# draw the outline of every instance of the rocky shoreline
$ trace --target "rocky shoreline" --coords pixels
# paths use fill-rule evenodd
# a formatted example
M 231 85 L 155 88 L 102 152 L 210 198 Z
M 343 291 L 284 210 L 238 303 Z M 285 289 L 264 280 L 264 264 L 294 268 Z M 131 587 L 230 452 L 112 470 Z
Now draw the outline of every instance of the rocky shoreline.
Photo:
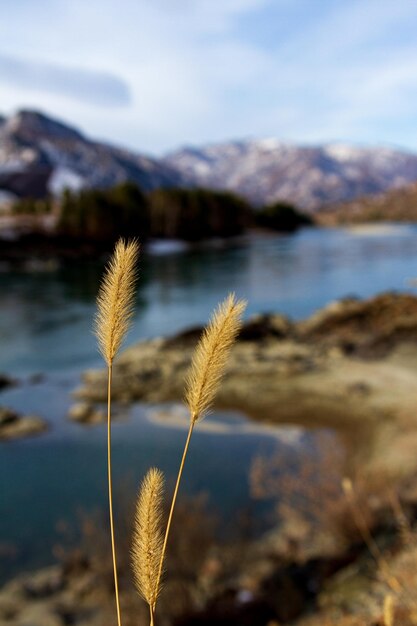
M 206 626 L 219 623 L 229 626 L 265 626 L 269 624 L 288 624 L 292 626 L 384 626 L 382 618 L 384 599 L 390 590 L 390 584 L 381 573 L 366 545 L 356 539 L 343 546 L 325 535 L 317 535 L 309 540 L 308 551 L 303 548 L 295 551 L 286 529 L 277 529 L 257 541 L 240 540 L 229 544 L 218 544 L 209 537 L 207 520 L 194 510 L 183 510 L 181 516 L 184 537 L 173 541 L 170 561 L 159 608 L 159 623 L 163 626 Z M 112 622 L 114 611 L 111 563 L 107 553 L 107 542 L 103 540 L 103 529 L 90 524 L 86 545 L 70 553 L 61 553 L 59 562 L 55 565 L 18 576 L 0 589 L 0 626 L 65 626 L 69 624 L 80 626 L 105 626 Z M 402 581 L 401 575 L 413 573 L 417 552 L 416 546 L 403 546 L 388 524 L 379 528 L 376 540 L 389 559 L 390 575 L 394 581 Z M 120 542 L 123 547 L 120 559 L 120 590 L 124 622 L 127 626 L 148 625 L 146 606 L 133 588 L 124 538 Z M 399 625 L 410 626 L 416 622 L 408 621 L 409 612 L 398 606 Z M 195 550 L 196 537 L 199 542 L 199 554 Z
M 279 315 L 260 315 L 247 320 L 234 350 L 216 406 L 242 410 L 255 420 L 272 424 L 294 424 L 312 428 L 329 426 L 346 442 L 348 465 L 360 469 L 362 477 L 377 476 L 385 484 L 411 476 L 417 469 L 417 422 L 414 387 L 417 374 L 417 298 L 409 295 L 385 294 L 365 301 L 350 299 L 333 303 L 306 320 L 297 323 Z M 194 519 L 188 530 L 194 570 L 182 561 L 170 563 L 160 623 L 178 626 L 205 625 L 214 623 L 241 624 L 289 623 L 299 626 L 352 626 L 381 624 L 383 601 L 390 588 L 358 531 L 352 533 L 347 508 L 338 513 L 345 539 L 342 543 L 327 531 L 320 533 L 294 520 L 256 541 L 252 540 L 221 548 L 206 539 L 196 558 L 194 529 L 206 531 L 207 515 Z M 0 626 L 64 626 L 68 624 L 103 626 L 113 610 L 111 565 L 108 559 L 107 540 L 101 538 L 102 528 L 90 530 L 89 549 L 46 569 L 16 577 L 0 589 Z M 139 401 L 158 403 L 182 400 L 186 369 L 202 329 L 196 327 L 176 336 L 145 341 L 126 350 L 114 366 L 114 398 L 121 405 Z M 387 503 L 372 496 L 373 531 L 396 579 L 406 574 L 411 580 L 417 558 L 416 544 L 399 542 L 391 511 L 387 515 Z M 101 403 L 106 399 L 106 371 L 98 370 L 86 372 L 69 417 L 80 424 L 96 424 L 106 419 Z M 132 590 L 127 562 L 122 565 L 122 601 L 127 625 L 147 622 L 144 608 Z M 406 493 L 398 490 L 411 524 L 416 517 L 417 490 L 414 481 Z M 178 525 L 191 524 L 188 510 Z M 105 544 L 104 557 L 94 552 Z M 16 415 L 2 421 L 19 422 Z M 121 553 L 130 553 L 126 544 Z M 185 550 L 181 539 L 178 550 Z M 346 622 L 343 615 L 354 616 Z
M 417 297 L 403 294 L 384 294 L 368 300 L 347 299 L 333 303 L 306 320 L 296 323 L 280 315 L 261 315 L 251 318 L 245 325 L 234 349 L 217 401 L 217 407 L 241 410 L 254 419 L 273 424 L 296 424 L 308 427 L 328 427 L 337 431 L 347 444 L 352 462 L 358 461 L 380 472 L 382 464 L 388 473 L 403 473 L 417 468 L 417 460 L 412 443 L 417 444 L 414 387 L 417 370 Z M 113 372 L 113 396 L 115 401 L 128 404 L 137 400 L 152 403 L 182 401 L 184 380 L 201 328 L 195 328 L 173 337 L 145 341 L 126 350 L 115 364 Z M 84 373 L 82 386 L 76 392 L 77 399 L 82 402 L 83 414 L 97 416 L 93 406 L 106 400 L 106 371 L 92 370 Z

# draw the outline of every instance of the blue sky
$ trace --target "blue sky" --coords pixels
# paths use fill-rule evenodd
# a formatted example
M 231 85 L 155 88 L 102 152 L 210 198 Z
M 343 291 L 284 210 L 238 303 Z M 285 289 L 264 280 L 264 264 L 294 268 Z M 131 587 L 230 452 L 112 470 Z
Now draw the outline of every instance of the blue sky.
M 38 108 L 76 125 L 91 136 L 149 153 L 160 154 L 178 146 L 252 137 L 275 137 L 296 143 L 349 142 L 364 144 L 387 144 L 417 150 L 417 0 L 117 0 L 0 0 L 0 112 L 8 114 L 20 107 Z

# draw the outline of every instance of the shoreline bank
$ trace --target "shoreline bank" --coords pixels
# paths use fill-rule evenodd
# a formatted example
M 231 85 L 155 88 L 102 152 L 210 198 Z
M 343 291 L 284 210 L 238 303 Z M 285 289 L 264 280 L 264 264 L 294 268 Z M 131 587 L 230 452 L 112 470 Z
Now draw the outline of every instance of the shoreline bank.
M 409 295 L 384 294 L 368 300 L 347 299 L 333 303 L 302 322 L 294 322 L 280 315 L 255 316 L 246 323 L 234 350 L 217 403 L 217 408 L 241 410 L 256 421 L 334 429 L 347 444 L 351 452 L 349 461 L 364 463 L 368 469 L 397 473 L 417 469 L 417 462 L 410 442 L 416 440 L 414 410 L 414 380 L 417 370 L 417 298 Z M 127 349 L 115 364 L 113 390 L 115 400 L 128 404 L 133 401 L 160 402 L 181 401 L 183 394 L 184 380 L 194 346 L 201 332 L 199 327 L 169 338 L 160 338 L 139 343 Z M 105 371 L 91 369 L 83 375 L 83 384 L 76 394 L 78 398 L 87 403 L 103 402 L 105 398 Z M 410 444 L 404 448 L 405 438 Z

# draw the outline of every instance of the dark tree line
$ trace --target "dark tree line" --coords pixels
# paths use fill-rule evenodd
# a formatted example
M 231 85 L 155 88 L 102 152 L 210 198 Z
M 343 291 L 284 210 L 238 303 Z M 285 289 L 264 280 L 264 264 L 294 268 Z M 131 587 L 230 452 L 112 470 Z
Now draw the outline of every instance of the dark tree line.
M 205 238 L 214 237 L 227 237 L 237 235 L 243 232 L 250 222 L 250 206 L 242 199 L 230 193 L 222 192 L 215 192 L 203 189 L 188 190 L 184 189 L 163 189 L 152 192 L 149 197 L 150 233 L 152 237 L 171 238 L 179 238 L 189 241 L 198 241 Z
M 82 190 L 78 192 L 65 191 L 61 199 L 57 229 L 57 235 L 68 238 L 105 244 L 112 243 L 119 237 L 139 237 L 142 242 L 150 238 L 176 238 L 194 242 L 213 237 L 228 237 L 242 234 L 248 227 L 259 227 L 290 232 L 302 225 L 311 223 L 310 218 L 300 212 L 294 207 L 285 203 L 278 203 L 256 210 L 240 197 L 228 192 L 220 192 L 203 189 L 159 189 L 147 194 L 143 193 L 137 185 L 127 182 L 106 190 Z M 50 210 L 47 200 L 43 207 L 27 201 L 23 201 L 15 210 L 20 213 L 27 211 L 33 213 L 43 209 Z
M 119 236 L 140 236 L 141 241 L 151 238 L 177 238 L 189 241 L 196 241 L 214 236 L 225 237 L 241 234 L 250 222 L 250 207 L 245 201 L 231 194 L 198 189 L 165 189 L 157 190 L 146 195 L 134 184 L 125 183 L 108 190 L 84 190 L 76 194 L 68 191 L 63 194 L 58 230 L 60 234 L 71 237 L 101 241 L 113 240 Z
M 147 238 L 149 230 L 149 218 L 147 198 L 135 184 L 126 183 L 107 190 L 85 190 L 75 193 L 68 190 L 64 192 L 61 203 L 57 234 L 77 239 L 101 242 L 111 242 L 120 236 L 125 237 L 140 236 L 142 241 Z
M 310 216 L 300 211 L 290 204 L 285 202 L 276 202 L 260 209 L 256 215 L 256 222 L 258 226 L 282 232 L 292 232 L 303 226 L 313 225 L 313 221 Z

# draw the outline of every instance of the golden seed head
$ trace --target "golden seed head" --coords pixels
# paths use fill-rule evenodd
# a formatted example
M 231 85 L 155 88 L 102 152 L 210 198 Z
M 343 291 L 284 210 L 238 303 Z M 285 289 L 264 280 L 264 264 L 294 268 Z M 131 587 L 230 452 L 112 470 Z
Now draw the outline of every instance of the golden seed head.
M 97 337 L 100 351 L 108 366 L 111 365 L 118 351 L 129 328 L 133 313 L 135 286 L 137 275 L 136 268 L 139 249 L 138 241 L 134 240 L 129 242 L 119 239 L 105 272 L 100 288 L 97 300 L 98 309 L 95 319 L 95 333 Z
M 349 496 L 353 495 L 354 490 L 352 480 L 346 477 L 342 479 L 342 488 L 345 494 L 345 495 Z
M 209 410 L 219 387 L 231 349 L 242 326 L 242 316 L 246 306 L 246 302 L 241 300 L 236 301 L 233 292 L 222 302 L 214 312 L 208 325 L 205 329 L 194 353 L 191 366 L 186 380 L 186 402 L 190 410 L 191 418 L 194 422 L 204 417 Z
M 137 500 L 132 545 L 131 554 L 133 574 L 136 587 L 140 595 L 152 606 L 156 603 L 160 588 L 158 584 L 158 575 L 163 546 L 163 534 L 162 529 L 164 477 L 162 472 L 156 468 L 151 468 L 143 480 Z

